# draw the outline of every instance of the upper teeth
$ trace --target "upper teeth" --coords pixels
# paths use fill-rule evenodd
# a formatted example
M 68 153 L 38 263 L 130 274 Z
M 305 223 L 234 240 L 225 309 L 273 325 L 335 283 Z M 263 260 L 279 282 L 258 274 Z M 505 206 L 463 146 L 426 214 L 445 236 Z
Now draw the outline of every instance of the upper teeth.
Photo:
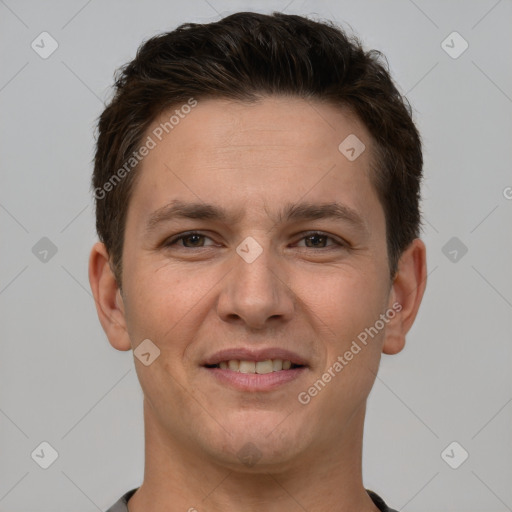
M 290 369 L 292 363 L 288 360 L 274 359 L 267 359 L 267 360 L 255 362 L 256 361 L 235 360 L 223 361 L 218 364 L 221 369 L 229 369 L 233 371 L 237 371 L 243 373 L 249 373 L 264 374 L 282 370 L 286 370 Z

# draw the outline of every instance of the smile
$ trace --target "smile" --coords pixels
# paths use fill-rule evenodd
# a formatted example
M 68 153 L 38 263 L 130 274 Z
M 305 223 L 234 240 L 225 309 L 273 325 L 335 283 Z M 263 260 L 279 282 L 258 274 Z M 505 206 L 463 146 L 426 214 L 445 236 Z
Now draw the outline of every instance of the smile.
M 297 379 L 308 370 L 308 367 L 294 364 L 287 360 L 274 359 L 276 360 L 251 361 L 243 360 L 236 360 L 222 361 L 217 364 L 204 365 L 202 368 L 219 384 L 233 388 L 239 391 L 250 392 L 267 392 L 275 390 L 280 387 Z
M 260 361 L 236 360 L 221 361 L 220 363 L 212 365 L 206 365 L 207 368 L 219 368 L 225 370 L 229 370 L 246 374 L 265 374 L 302 367 L 302 365 L 293 364 L 290 360 L 274 359 L 267 359 Z

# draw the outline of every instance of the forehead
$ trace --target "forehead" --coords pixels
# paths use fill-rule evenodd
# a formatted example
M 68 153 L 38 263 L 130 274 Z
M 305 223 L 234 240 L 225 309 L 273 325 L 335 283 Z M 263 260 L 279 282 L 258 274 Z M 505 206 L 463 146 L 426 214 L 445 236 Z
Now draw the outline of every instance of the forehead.
M 194 108 L 181 110 L 180 104 L 162 113 L 147 130 L 144 139 L 150 136 L 155 146 L 143 160 L 138 170 L 140 175 L 131 200 L 139 216 L 147 216 L 175 198 L 187 198 L 196 202 L 232 204 L 235 211 L 262 206 L 267 214 L 275 206 L 277 212 L 283 203 L 296 203 L 302 198 L 312 202 L 342 202 L 355 210 L 368 210 L 368 205 L 379 201 L 369 180 L 372 145 L 371 138 L 363 123 L 349 112 L 324 103 L 314 102 L 292 97 L 269 97 L 253 103 L 215 99 L 199 100 Z M 355 160 L 347 159 L 346 140 L 358 152 L 365 148 Z
M 163 150 L 161 142 L 177 157 L 186 152 L 187 159 L 192 165 L 195 160 L 205 160 L 209 152 L 218 153 L 224 151 L 231 152 L 231 156 L 239 155 L 244 158 L 248 151 L 262 149 L 271 154 L 287 151 L 298 156 L 314 150 L 323 152 L 326 160 L 338 155 L 340 142 L 349 136 L 357 135 L 368 147 L 373 142 L 366 128 L 353 113 L 347 109 L 316 101 L 309 101 L 296 97 L 270 96 L 251 103 L 221 99 L 205 99 L 197 101 L 197 106 L 186 115 L 177 116 L 187 105 L 178 105 L 164 112 L 155 120 L 147 131 L 147 135 L 154 138 L 159 150 L 153 153 L 161 154 Z M 369 150 L 362 160 L 368 160 Z M 201 149 L 191 153 L 190 149 Z M 314 158 L 318 160 L 318 152 Z M 263 154 L 259 151 L 260 159 Z

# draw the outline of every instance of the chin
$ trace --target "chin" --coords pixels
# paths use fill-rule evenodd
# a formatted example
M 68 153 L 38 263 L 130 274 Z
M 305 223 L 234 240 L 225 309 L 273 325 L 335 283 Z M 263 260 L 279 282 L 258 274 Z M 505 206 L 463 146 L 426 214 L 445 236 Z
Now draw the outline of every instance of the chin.
M 279 468 L 279 472 L 283 471 L 288 467 L 293 467 L 293 461 L 297 453 L 298 447 L 292 443 L 287 443 L 278 447 L 275 442 L 266 444 L 247 440 L 235 445 L 230 445 L 226 451 L 221 451 L 217 453 L 218 460 L 229 469 L 238 472 L 258 474 L 261 473 L 275 472 Z
M 212 455 L 232 470 L 252 472 L 261 472 L 269 470 L 277 465 L 288 465 L 301 451 L 301 445 L 304 441 L 304 437 L 297 432 L 283 431 L 279 424 L 283 419 L 282 414 L 279 421 L 268 421 L 263 425 L 255 420 L 250 424 L 240 423 L 234 425 L 224 424 L 224 428 L 218 433 L 220 437 L 216 447 L 214 443 L 215 435 L 209 436 L 206 448 Z

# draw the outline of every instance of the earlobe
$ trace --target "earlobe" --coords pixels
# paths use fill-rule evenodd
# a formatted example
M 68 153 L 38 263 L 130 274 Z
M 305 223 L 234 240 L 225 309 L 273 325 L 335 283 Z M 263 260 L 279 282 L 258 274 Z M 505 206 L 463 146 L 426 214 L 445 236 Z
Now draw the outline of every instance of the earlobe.
M 132 349 L 126 327 L 124 306 L 118 285 L 109 263 L 109 256 L 104 243 L 97 242 L 93 247 L 90 254 L 89 263 L 89 279 L 96 306 L 98 317 L 111 345 L 118 350 L 126 351 Z
M 426 247 L 422 240 L 417 237 L 403 253 L 398 264 L 398 271 L 393 282 L 388 307 L 398 312 L 387 326 L 382 351 L 386 354 L 396 354 L 405 347 L 406 335 L 412 326 L 417 314 L 425 291 L 427 274 L 426 263 Z

